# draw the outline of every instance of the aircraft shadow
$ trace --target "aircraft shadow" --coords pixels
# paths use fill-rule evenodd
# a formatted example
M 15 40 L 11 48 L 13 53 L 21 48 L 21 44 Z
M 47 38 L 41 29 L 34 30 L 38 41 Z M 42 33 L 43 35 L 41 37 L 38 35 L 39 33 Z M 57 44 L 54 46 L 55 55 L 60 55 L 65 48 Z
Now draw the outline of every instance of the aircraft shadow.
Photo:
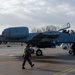
M 58 70 L 54 70 L 46 68 L 42 67 L 44 68 L 38 67 L 37 68 L 35 67 L 32 69 L 25 69 L 28 70 L 37 71 L 41 72 L 39 71 L 47 72 L 51 72 L 55 73 L 56 72 L 61 72 Z
M 71 61 L 75 61 L 75 56 L 68 55 L 64 55 L 62 56 L 59 55 L 55 56 L 32 56 L 32 61 L 34 62 L 47 63 L 62 64 L 71 65 L 75 65 L 75 62 L 69 62 Z M 18 58 L 20 62 L 22 60 L 22 56 L 16 56 L 17 60 Z
M 75 63 L 73 62 L 68 62 L 71 61 L 75 61 L 75 56 L 66 55 L 62 56 L 58 55 L 59 56 L 44 56 L 38 57 L 40 56 L 34 56 L 33 58 L 34 62 L 47 63 L 62 64 L 73 65 L 75 65 Z

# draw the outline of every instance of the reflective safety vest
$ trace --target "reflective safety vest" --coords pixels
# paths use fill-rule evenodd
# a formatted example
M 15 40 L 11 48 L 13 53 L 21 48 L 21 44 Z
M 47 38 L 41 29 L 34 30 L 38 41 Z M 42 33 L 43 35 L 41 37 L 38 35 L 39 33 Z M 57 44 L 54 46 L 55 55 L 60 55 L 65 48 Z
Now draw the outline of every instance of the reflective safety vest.
M 29 48 L 30 47 L 26 47 L 24 50 L 24 53 L 26 53 Z

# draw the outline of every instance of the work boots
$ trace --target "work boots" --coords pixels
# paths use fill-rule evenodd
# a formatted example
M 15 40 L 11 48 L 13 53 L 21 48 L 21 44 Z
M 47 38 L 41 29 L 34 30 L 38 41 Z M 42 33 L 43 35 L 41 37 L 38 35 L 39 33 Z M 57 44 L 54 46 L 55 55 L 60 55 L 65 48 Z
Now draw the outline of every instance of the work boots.
M 25 67 L 22 67 L 22 69 L 25 69 Z
M 33 64 L 30 66 L 33 67 L 35 65 Z M 22 67 L 22 69 L 25 69 L 25 67 Z
M 30 66 L 33 67 L 35 65 L 33 64 Z

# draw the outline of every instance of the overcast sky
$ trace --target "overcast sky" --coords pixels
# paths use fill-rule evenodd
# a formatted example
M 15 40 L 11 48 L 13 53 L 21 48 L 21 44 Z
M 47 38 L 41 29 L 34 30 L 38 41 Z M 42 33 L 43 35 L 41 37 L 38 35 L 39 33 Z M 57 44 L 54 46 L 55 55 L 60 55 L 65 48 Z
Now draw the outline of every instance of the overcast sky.
M 66 24 L 68 22 L 70 22 L 72 28 L 74 29 L 75 27 L 74 28 L 75 24 L 75 0 L 0 0 L 0 34 L 2 30 L 8 27 L 19 26 L 25 26 L 29 27 L 29 29 L 36 27 L 35 28 L 42 26 L 50 25 L 59 26 Z

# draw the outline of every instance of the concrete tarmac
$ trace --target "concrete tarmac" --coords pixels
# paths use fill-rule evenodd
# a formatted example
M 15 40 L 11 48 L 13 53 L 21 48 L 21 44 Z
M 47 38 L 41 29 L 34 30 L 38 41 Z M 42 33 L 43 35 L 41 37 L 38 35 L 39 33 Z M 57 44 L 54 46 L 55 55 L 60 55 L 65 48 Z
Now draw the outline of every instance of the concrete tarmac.
M 32 69 L 28 63 L 27 61 L 25 67 L 27 69 L 23 70 L 22 70 L 21 66 L 22 67 L 23 58 L 22 60 L 23 49 L 26 47 L 22 46 L 14 46 L 8 47 L 4 46 L 0 46 L 0 75 L 75 75 L 75 56 L 70 55 L 69 56 L 68 51 L 64 50 L 59 47 L 55 48 L 52 48 L 42 49 L 43 53 L 43 56 L 37 56 L 34 54 L 32 54 L 32 60 L 35 65 Z

